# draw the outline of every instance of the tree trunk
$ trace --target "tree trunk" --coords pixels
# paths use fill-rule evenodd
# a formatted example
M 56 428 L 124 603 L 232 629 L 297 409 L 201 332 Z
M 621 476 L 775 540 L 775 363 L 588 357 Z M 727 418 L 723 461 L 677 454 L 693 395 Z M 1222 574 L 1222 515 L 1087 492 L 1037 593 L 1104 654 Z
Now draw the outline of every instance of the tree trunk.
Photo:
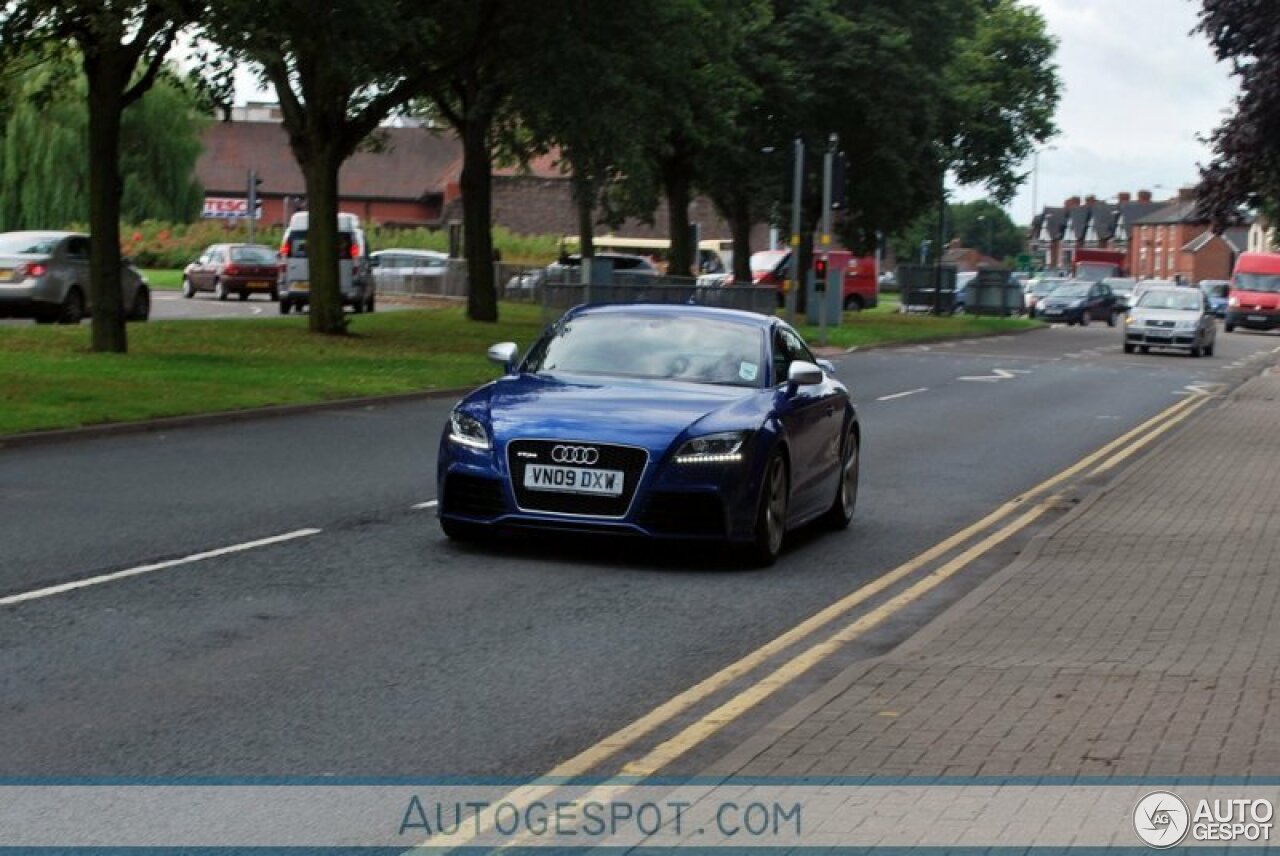
M 691 177 L 685 164 L 679 159 L 668 159 L 662 166 L 663 182 L 669 213 L 670 248 L 667 275 L 688 277 L 693 275 L 695 248 L 691 247 L 689 209 L 691 193 Z
M 323 145 L 319 150 L 310 152 L 303 166 L 308 202 L 308 220 L 307 251 L 310 293 L 309 306 L 309 325 L 312 332 L 335 335 L 346 333 L 346 321 L 343 310 L 339 263 L 338 222 L 340 156 Z
M 594 242 L 595 184 L 590 178 L 575 172 L 573 178 L 573 193 L 577 210 L 579 241 L 579 251 L 583 258 L 593 258 L 595 254 Z
M 735 196 L 730 209 L 727 213 L 733 244 L 733 277 L 735 282 L 741 285 L 752 285 L 752 274 L 750 264 L 751 249 L 750 240 L 753 226 L 751 204 L 749 199 L 743 196 Z
M 120 172 L 120 135 L 124 85 L 127 81 L 106 58 L 84 63 L 89 91 L 89 183 L 90 275 L 88 300 L 92 313 L 92 350 L 96 352 L 127 353 L 127 336 L 122 290 L 120 236 L 119 224 L 122 187 Z
M 469 283 L 468 296 L 468 317 L 474 321 L 497 322 L 498 316 L 492 233 L 492 192 L 491 157 L 488 142 L 490 118 L 469 116 L 463 123 L 462 132 L 464 156 L 461 183 L 463 200 L 464 250 L 467 262 Z

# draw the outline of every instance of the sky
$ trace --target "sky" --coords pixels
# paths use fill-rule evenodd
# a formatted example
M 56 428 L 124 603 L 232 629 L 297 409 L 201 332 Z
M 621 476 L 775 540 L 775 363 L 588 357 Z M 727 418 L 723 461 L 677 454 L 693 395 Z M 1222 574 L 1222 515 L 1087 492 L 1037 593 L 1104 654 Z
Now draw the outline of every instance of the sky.
M 1197 164 L 1210 161 L 1210 149 L 1198 139 L 1209 135 L 1231 107 L 1237 87 L 1226 66 L 1217 63 L 1204 36 L 1192 34 L 1200 4 L 1195 0 L 1025 0 L 1043 13 L 1049 30 L 1059 41 L 1057 60 L 1063 91 L 1057 118 L 1059 133 L 1039 155 L 1037 207 L 1060 204 L 1072 195 L 1114 198 L 1118 192 L 1150 189 L 1161 199 L 1198 180 Z M 1008 209 L 1015 222 L 1028 223 L 1034 211 L 1030 178 Z M 982 188 L 957 188 L 952 195 L 966 201 L 984 196 Z

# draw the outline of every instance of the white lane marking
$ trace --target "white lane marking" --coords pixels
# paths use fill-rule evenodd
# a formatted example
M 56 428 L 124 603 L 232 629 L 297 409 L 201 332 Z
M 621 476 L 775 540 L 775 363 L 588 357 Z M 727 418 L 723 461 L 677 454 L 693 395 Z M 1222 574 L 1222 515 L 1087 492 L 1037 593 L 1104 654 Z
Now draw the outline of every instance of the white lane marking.
M 425 510 L 437 507 L 439 503 L 437 499 L 413 505 L 412 510 Z
M 321 529 L 302 529 L 292 532 L 195 554 L 181 558 L 137 567 L 90 578 L 0 598 L 0 606 L 9 606 L 50 597 L 81 589 L 220 557 L 295 540 L 319 534 Z
M 981 382 L 992 383 L 1015 378 L 1013 373 L 1003 369 L 994 369 L 992 375 L 988 376 L 965 376 L 957 379 L 961 381 L 972 382 Z
M 879 402 L 885 402 L 900 399 L 928 391 L 927 387 L 912 390 L 884 396 L 876 399 Z

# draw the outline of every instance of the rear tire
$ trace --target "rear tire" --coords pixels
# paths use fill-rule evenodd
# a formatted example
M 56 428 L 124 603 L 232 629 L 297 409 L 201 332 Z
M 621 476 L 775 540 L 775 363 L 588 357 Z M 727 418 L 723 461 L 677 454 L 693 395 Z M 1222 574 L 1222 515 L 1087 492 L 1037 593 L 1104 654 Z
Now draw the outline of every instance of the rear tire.
M 68 292 L 61 306 L 57 320 L 59 324 L 68 325 L 79 325 L 83 319 L 85 314 L 85 305 L 84 296 L 79 287 L 73 286 Z
M 846 434 L 841 460 L 840 480 L 837 489 L 837 494 L 830 509 L 826 513 L 822 519 L 825 526 L 836 531 L 846 529 L 852 521 L 856 507 L 860 466 L 860 446 L 856 432 L 851 426 Z
M 291 302 L 286 299 L 281 299 L 279 302 L 279 311 L 281 315 L 288 315 L 291 309 Z
M 248 300 L 251 294 L 247 291 L 241 291 L 238 295 L 239 300 L 243 302 Z
M 847 297 L 844 301 L 843 307 L 845 312 L 861 312 L 864 308 L 864 303 L 862 297 L 855 294 Z
M 1086 309 L 1081 312 L 1080 318 L 1078 323 L 1081 327 L 1085 327 L 1089 326 L 1090 318 L 1088 310 Z
M 774 450 L 766 467 L 760 490 L 753 542 L 745 549 L 745 558 L 753 567 L 765 567 L 773 565 L 781 551 L 785 537 L 789 490 L 789 482 L 786 460 L 781 450 Z
M 367 299 L 366 311 L 369 313 L 374 313 L 376 308 L 376 299 L 374 295 L 372 295 Z

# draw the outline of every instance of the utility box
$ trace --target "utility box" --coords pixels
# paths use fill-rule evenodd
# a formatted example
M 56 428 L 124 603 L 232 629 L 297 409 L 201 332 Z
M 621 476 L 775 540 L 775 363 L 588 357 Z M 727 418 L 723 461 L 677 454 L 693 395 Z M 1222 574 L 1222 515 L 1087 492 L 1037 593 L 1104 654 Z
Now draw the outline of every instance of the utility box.
M 825 302 L 825 320 L 828 327 L 837 327 L 841 325 L 843 310 L 843 282 L 849 253 L 840 254 L 832 253 L 828 259 L 822 291 L 820 290 L 816 271 L 822 253 L 815 251 L 814 258 L 814 268 L 809 271 L 806 284 L 806 319 L 809 324 L 816 325 L 822 322 L 821 312 Z

